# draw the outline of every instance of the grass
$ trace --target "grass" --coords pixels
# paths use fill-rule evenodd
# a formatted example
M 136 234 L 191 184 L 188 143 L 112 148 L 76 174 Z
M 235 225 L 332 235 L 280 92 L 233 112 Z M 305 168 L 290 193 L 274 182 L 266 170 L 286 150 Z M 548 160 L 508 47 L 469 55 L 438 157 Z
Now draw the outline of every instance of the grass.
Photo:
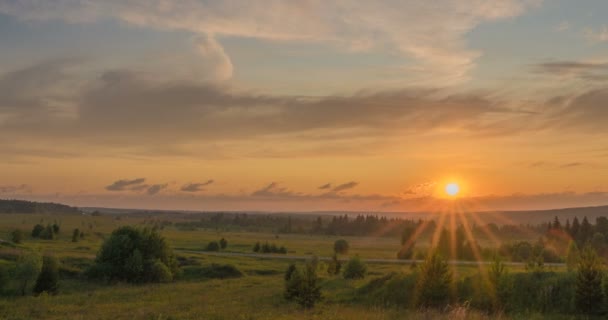
M 118 284 L 111 285 L 89 282 L 76 276 L 91 263 L 104 238 L 114 229 L 123 225 L 143 225 L 145 217 L 82 216 L 70 215 L 12 215 L 1 215 L 0 239 L 10 239 L 10 232 L 17 227 L 28 234 L 36 223 L 46 224 L 56 222 L 61 225 L 61 232 L 55 241 L 26 238 L 18 247 L 0 246 L 0 264 L 9 266 L 15 263 L 9 258 L 21 249 L 33 249 L 56 255 L 62 262 L 60 294 L 56 296 L 7 297 L 0 299 L 0 319 L 249 319 L 491 319 L 489 316 L 458 305 L 443 311 L 411 311 L 387 308 L 377 308 L 353 303 L 353 296 L 356 290 L 368 282 L 371 277 L 378 277 L 393 272 L 409 272 L 411 266 L 390 264 L 374 264 L 367 279 L 352 281 L 330 277 L 321 272 L 324 300 L 314 310 L 306 311 L 283 299 L 283 273 L 291 261 L 243 257 L 211 256 L 194 253 L 178 253 L 187 263 L 182 277 L 173 283 L 140 285 Z M 228 239 L 228 251 L 249 253 L 256 241 L 273 243 L 288 248 L 289 254 L 330 256 L 334 241 L 342 237 L 350 243 L 350 255 L 358 255 L 364 258 L 394 258 L 399 246 L 399 239 L 368 237 L 343 237 L 275 234 L 246 232 L 222 232 L 214 230 L 181 231 L 168 226 L 161 232 L 175 249 L 200 250 L 211 240 Z M 238 278 L 210 279 L 216 270 L 209 270 L 213 264 L 221 266 L 233 265 L 242 273 Z M 453 269 L 459 276 L 470 275 L 479 271 L 477 267 L 459 266 Z M 73 228 L 82 229 L 87 234 L 82 241 L 70 242 Z M 511 268 L 513 273 L 522 268 Z

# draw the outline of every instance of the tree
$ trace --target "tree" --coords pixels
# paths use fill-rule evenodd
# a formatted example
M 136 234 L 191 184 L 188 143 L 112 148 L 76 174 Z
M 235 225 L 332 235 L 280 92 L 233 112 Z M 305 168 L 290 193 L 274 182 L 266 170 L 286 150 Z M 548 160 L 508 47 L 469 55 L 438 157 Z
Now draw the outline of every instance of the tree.
M 576 286 L 575 303 L 578 311 L 584 314 L 595 314 L 601 311 L 599 307 L 602 304 L 604 297 L 602 290 L 602 286 L 603 270 L 601 261 L 595 252 L 590 247 L 586 247 L 582 251 L 578 267 Z
M 41 271 L 36 281 L 33 291 L 35 294 L 39 294 L 43 292 L 46 292 L 50 294 L 56 294 L 58 291 L 59 265 L 59 261 L 55 257 L 51 256 L 44 256 Z
M 9 274 L 7 268 L 4 266 L 0 265 L 0 292 L 5 288 L 9 281 Z
M 16 244 L 20 244 L 22 241 L 24 236 L 22 231 L 18 229 L 16 229 L 11 232 L 11 241 Z
M 577 245 L 575 241 L 570 241 L 567 251 L 566 258 L 566 264 L 569 272 L 575 270 L 578 265 L 580 258 L 580 253 Z
M 349 244 L 346 240 L 342 239 L 341 239 L 334 241 L 334 253 L 337 254 L 347 254 L 349 250 Z
M 220 248 L 223 250 L 227 247 L 228 243 L 226 239 L 225 238 L 221 238 L 219 242 Z
M 260 252 L 261 249 L 260 242 L 256 242 L 253 248 L 253 251 L 256 252 Z
M 366 266 L 357 255 L 348 261 L 344 268 L 343 275 L 345 279 L 360 279 L 364 278 L 367 270 Z
M 421 266 L 416 285 L 416 295 L 415 304 L 419 307 L 439 307 L 443 306 L 448 302 L 449 294 L 449 287 L 452 280 L 452 274 L 449 269 L 447 262 L 436 253 L 432 253 Z
M 303 271 L 295 267 L 295 265 L 290 265 L 285 275 L 285 291 L 284 295 L 287 300 L 294 300 L 304 308 L 309 309 L 313 307 L 322 297 L 315 266 L 314 264 L 309 262 L 306 265 Z
M 573 220 L 572 225 L 570 229 L 570 236 L 574 239 L 578 239 L 578 236 L 580 229 L 581 226 L 579 221 L 577 217 L 576 216 Z
M 125 226 L 114 230 L 109 238 L 105 240 L 98 254 L 94 264 L 88 272 L 88 275 L 93 278 L 99 278 L 111 281 L 116 280 L 130 282 L 161 282 L 165 278 L 160 278 L 158 273 L 153 272 L 154 268 L 154 264 L 158 262 L 164 264 L 171 273 L 172 277 L 176 275 L 179 269 L 171 248 L 168 245 L 163 237 L 156 231 Z
M 45 228 L 40 224 L 36 224 L 33 228 L 31 234 L 33 238 L 38 238 L 42 232 Z
M 209 242 L 206 248 L 206 251 L 219 251 L 220 247 L 219 243 L 216 241 L 213 241 Z
M 339 274 L 341 270 L 341 263 L 338 259 L 336 254 L 335 253 L 332 257 L 332 259 L 329 263 L 327 270 L 328 274 L 333 276 Z
M 589 222 L 586 216 L 585 216 L 582 221 L 579 232 L 578 233 L 577 239 L 579 243 L 581 246 L 586 244 L 592 235 L 592 227 Z
M 80 232 L 78 228 L 77 228 L 73 230 L 72 241 L 73 242 L 78 242 L 80 234 Z
M 51 226 L 52 228 L 52 230 L 54 234 L 58 234 L 60 230 L 60 226 L 56 223 L 55 223 Z
M 47 225 L 47 227 L 45 227 L 39 235 L 39 238 L 47 240 L 53 240 L 55 236 L 55 234 L 51 225 Z
M 562 228 L 561 224 L 558 217 L 556 216 L 555 215 L 553 222 L 551 226 L 551 228 L 557 230 L 561 230 Z
M 35 280 L 40 272 L 42 265 L 42 261 L 41 257 L 37 254 L 33 252 L 28 253 L 24 252 L 19 257 L 17 261 L 14 273 L 14 278 L 19 282 L 22 296 L 25 296 L 27 290 L 28 284 Z

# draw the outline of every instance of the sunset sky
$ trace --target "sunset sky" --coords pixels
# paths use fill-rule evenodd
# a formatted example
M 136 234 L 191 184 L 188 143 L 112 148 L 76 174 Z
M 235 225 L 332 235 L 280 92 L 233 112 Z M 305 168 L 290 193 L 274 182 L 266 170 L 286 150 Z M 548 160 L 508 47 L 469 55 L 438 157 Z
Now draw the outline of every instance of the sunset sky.
M 43 200 L 85 206 L 203 210 L 313 211 L 317 210 L 408 211 L 426 210 L 438 201 L 449 201 L 442 189 L 448 182 L 460 185 L 459 201 L 469 201 L 476 210 L 553 208 L 608 204 L 608 1 L 534 0 L 339 1 L 258 1 L 0 0 L 0 198 Z

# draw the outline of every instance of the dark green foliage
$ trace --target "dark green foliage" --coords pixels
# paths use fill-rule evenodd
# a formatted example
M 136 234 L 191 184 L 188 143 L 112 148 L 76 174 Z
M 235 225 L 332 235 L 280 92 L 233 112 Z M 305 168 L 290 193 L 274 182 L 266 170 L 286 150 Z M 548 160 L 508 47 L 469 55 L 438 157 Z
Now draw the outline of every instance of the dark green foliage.
M 253 251 L 256 252 L 260 252 L 261 248 L 260 242 L 256 242 L 253 248 Z
M 14 274 L 14 279 L 18 281 L 19 283 L 21 294 L 25 295 L 29 284 L 36 279 L 41 270 L 42 265 L 42 261 L 41 257 L 37 254 L 33 252 L 23 252 L 19 257 L 16 264 Z
M 254 253 L 255 252 L 264 253 L 276 253 L 285 254 L 287 253 L 287 249 L 283 246 L 279 247 L 275 244 L 274 243 L 270 244 L 267 242 L 261 245 L 259 244 L 261 243 L 257 242 L 256 243 L 253 248 Z
M 448 263 L 437 254 L 435 253 L 429 256 L 421 266 L 416 286 L 416 294 L 415 305 L 419 307 L 443 307 L 448 303 L 449 295 L 449 287 L 452 281 L 452 274 L 448 267 Z
M 304 308 L 309 309 L 313 307 L 316 303 L 322 299 L 321 291 L 316 271 L 316 267 L 311 263 L 307 263 L 303 271 L 297 268 L 296 268 L 290 272 L 290 276 L 288 278 L 286 273 L 285 291 L 284 295 L 286 299 L 295 301 Z
M 334 244 L 334 253 L 337 254 L 347 254 L 349 250 L 349 245 L 347 241 L 343 239 L 338 239 L 340 240 L 336 240 Z
M 78 242 L 80 234 L 80 232 L 78 228 L 77 228 L 73 230 L 72 241 L 73 242 Z
M 11 241 L 16 244 L 20 244 L 23 241 L 24 235 L 23 231 L 18 229 L 16 229 L 11 232 Z
M 157 282 L 164 282 L 162 283 L 171 282 L 173 279 L 173 275 L 170 269 L 163 263 L 159 260 L 156 260 L 153 265 L 152 265 L 150 270 L 151 276 L 153 279 L 157 279 Z
M 569 314 L 574 313 L 574 306 L 573 299 L 576 279 L 574 273 L 538 272 L 517 272 L 505 276 L 504 289 L 507 293 L 502 299 L 506 311 L 515 313 L 520 312 L 528 312 L 532 311 L 546 313 Z
M 9 273 L 6 267 L 2 265 L 0 265 L 0 293 L 2 292 L 7 285 L 10 279 L 9 274 Z
M 185 271 L 190 273 L 195 272 L 197 276 L 205 278 L 216 279 L 220 279 L 239 278 L 243 276 L 243 273 L 239 269 L 232 265 L 228 264 L 223 265 L 214 263 L 205 267 L 194 268 L 190 271 Z
M 603 311 L 600 307 L 604 299 L 604 294 L 602 291 L 602 280 L 604 271 L 600 260 L 596 253 L 590 247 L 586 247 L 581 254 L 577 272 L 576 290 L 575 301 L 577 310 L 581 313 L 586 314 L 597 314 Z
M 116 280 L 130 282 L 156 282 L 165 281 L 164 277 L 159 278 L 159 274 L 151 271 L 157 262 L 164 264 L 174 277 L 179 270 L 176 260 L 171 249 L 167 244 L 164 238 L 157 232 L 146 229 L 141 230 L 130 226 L 125 226 L 115 230 L 102 246 L 98 254 L 94 265 L 88 270 L 87 274 L 92 278 L 101 278 L 110 281 Z
M 367 270 L 366 266 L 357 255 L 348 261 L 345 265 L 343 275 L 345 279 L 361 279 L 365 277 Z
M 416 274 L 391 273 L 385 276 L 371 280 L 369 283 L 357 290 L 355 300 L 381 307 L 411 307 L 414 299 L 414 292 L 417 276 Z
M 226 249 L 226 248 L 228 244 L 227 240 L 225 238 L 221 238 L 219 242 L 220 247 L 222 250 Z
M 45 228 L 41 224 L 37 224 L 33 227 L 31 235 L 34 238 L 38 238 L 42 232 Z
M 294 272 L 296 271 L 296 267 L 295 264 L 291 263 L 288 267 L 285 273 L 284 278 L 285 281 L 289 280 Z
M 208 251 L 219 251 L 220 249 L 220 244 L 216 241 L 213 241 L 209 242 L 205 250 Z
M 60 226 L 56 223 L 55 222 L 52 226 L 52 229 L 54 234 L 58 234 L 60 230 Z
M 53 240 L 55 236 L 55 231 L 54 233 L 53 228 L 51 225 L 47 225 L 42 231 L 41 233 L 40 231 L 39 238 L 42 239 L 49 240 Z
M 42 269 L 36 281 L 33 291 L 35 294 L 39 294 L 43 292 L 46 292 L 50 294 L 56 294 L 58 291 L 59 267 L 59 261 L 55 257 L 51 256 L 44 256 L 43 258 Z

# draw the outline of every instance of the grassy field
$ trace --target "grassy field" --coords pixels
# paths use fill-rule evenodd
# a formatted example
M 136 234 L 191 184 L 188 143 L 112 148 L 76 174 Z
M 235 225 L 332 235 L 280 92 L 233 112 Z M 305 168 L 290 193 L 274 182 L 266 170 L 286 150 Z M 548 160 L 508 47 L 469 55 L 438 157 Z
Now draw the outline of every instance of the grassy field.
M 310 311 L 303 310 L 298 306 L 283 299 L 283 272 L 291 261 L 238 257 L 221 257 L 190 253 L 180 253 L 180 250 L 202 250 L 209 241 L 224 237 L 229 243 L 226 251 L 250 253 L 254 243 L 267 241 L 287 248 L 290 254 L 330 256 L 337 237 L 233 232 L 223 232 L 215 230 L 182 231 L 169 226 L 161 231 L 180 256 L 189 257 L 190 265 L 183 268 L 183 277 L 171 283 L 141 285 L 119 284 L 108 285 L 87 281 L 75 274 L 93 260 L 103 240 L 114 229 L 123 225 L 144 225 L 147 218 L 137 217 L 50 215 L 0 215 L 0 239 L 10 239 L 10 232 L 16 228 L 24 230 L 28 235 L 35 224 L 59 223 L 62 230 L 56 240 L 32 239 L 28 236 L 20 247 L 12 248 L 5 246 L 0 251 L 6 260 L 0 259 L 1 264 L 11 265 L 10 254 L 24 247 L 54 254 L 62 261 L 64 271 L 73 271 L 73 276 L 62 276 L 59 295 L 53 296 L 3 297 L 0 301 L 0 319 L 405 319 L 484 319 L 495 318 L 459 306 L 444 311 L 411 311 L 354 304 L 353 297 L 357 289 L 373 278 L 393 272 L 410 272 L 409 265 L 377 264 L 370 266 L 367 278 L 362 280 L 345 280 L 339 277 L 330 277 L 321 272 L 324 301 Z M 366 258 L 393 258 L 399 247 L 398 238 L 345 237 L 351 248 L 349 255 L 359 255 Z M 197 270 L 212 263 L 235 265 L 245 276 L 234 279 L 208 279 L 197 276 Z M 476 267 L 459 267 L 452 270 L 460 276 L 473 274 L 479 271 Z M 83 229 L 87 236 L 78 242 L 70 242 L 73 228 Z M 533 315 L 528 314 L 520 318 L 527 319 Z

